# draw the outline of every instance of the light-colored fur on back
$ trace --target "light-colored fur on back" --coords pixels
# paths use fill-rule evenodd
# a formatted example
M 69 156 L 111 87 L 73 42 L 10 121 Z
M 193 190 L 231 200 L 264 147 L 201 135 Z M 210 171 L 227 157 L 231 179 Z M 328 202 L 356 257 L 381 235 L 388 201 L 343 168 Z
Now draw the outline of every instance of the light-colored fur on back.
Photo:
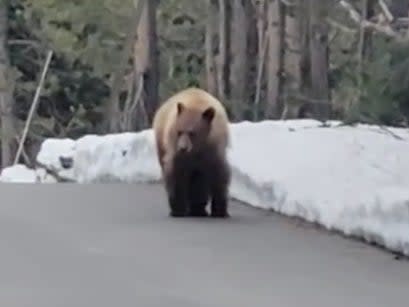
M 156 137 L 157 146 L 163 148 L 158 148 L 159 151 L 163 151 L 167 148 L 170 148 L 166 142 L 170 140 L 169 135 L 168 135 L 171 131 L 170 127 L 176 122 L 177 112 L 177 103 L 181 103 L 186 107 L 190 109 L 195 109 L 202 112 L 211 106 L 216 110 L 212 124 L 209 137 L 209 141 L 213 141 L 218 147 L 219 154 L 225 155 L 226 148 L 230 145 L 229 128 L 229 120 L 225 109 L 219 100 L 212 95 L 201 89 L 192 87 L 181 91 L 172 96 L 161 105 L 157 111 L 154 117 L 152 126 Z

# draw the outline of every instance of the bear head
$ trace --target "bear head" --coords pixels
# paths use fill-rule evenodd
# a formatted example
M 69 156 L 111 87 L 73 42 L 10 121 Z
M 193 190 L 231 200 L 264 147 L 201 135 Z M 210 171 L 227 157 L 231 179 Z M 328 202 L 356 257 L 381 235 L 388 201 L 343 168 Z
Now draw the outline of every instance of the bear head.
M 185 155 L 193 154 L 198 152 L 206 145 L 212 126 L 212 122 L 215 116 L 215 109 L 210 106 L 202 110 L 186 107 L 183 103 L 179 102 L 177 104 L 177 118 L 175 126 L 176 138 L 176 151 L 178 154 Z

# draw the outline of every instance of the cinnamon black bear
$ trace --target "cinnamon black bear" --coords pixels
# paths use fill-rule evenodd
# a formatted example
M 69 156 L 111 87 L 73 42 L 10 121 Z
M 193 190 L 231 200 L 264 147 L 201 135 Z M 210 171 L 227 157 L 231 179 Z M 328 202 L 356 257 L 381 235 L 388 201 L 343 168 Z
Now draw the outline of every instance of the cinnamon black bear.
M 229 143 L 229 131 L 228 127 L 229 121 L 226 111 L 220 101 L 206 91 L 196 88 L 188 88 L 174 95 L 162 104 L 155 114 L 153 122 L 153 129 L 155 134 L 157 155 L 162 171 L 170 208 L 170 216 L 176 217 L 191 216 L 209 216 L 206 207 L 211 198 L 211 216 L 224 218 L 229 217 L 228 208 L 228 187 L 230 183 L 230 168 L 227 160 L 226 153 Z

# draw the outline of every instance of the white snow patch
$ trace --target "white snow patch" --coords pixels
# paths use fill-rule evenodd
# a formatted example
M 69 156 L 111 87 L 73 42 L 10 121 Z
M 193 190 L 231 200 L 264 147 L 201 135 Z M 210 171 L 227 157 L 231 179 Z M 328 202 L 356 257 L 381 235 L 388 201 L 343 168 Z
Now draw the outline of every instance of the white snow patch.
M 231 125 L 232 146 L 228 156 L 232 167 L 232 184 L 230 188 L 230 196 L 256 207 L 273 210 L 289 216 L 297 216 L 311 222 L 316 222 L 327 228 L 375 242 L 388 248 L 409 255 L 409 150 L 409 130 L 365 125 L 344 126 L 334 120 L 326 127 L 314 120 L 290 120 L 286 121 L 266 121 L 258 123 L 244 122 Z M 138 133 L 125 133 L 102 136 L 88 135 L 76 141 L 52 139 L 45 141 L 37 158 L 40 162 L 64 177 L 70 176 L 80 183 L 103 182 L 143 182 L 160 180 L 160 169 L 157 161 L 152 130 L 148 130 Z M 66 170 L 62 167 L 61 157 L 72 158 L 73 167 Z
M 35 169 L 31 169 L 24 165 L 20 164 L 16 164 L 16 165 L 8 167 L 3 169 L 0 175 L 0 182 L 7 183 L 56 183 L 57 181 L 51 176 L 47 173 L 45 169 L 39 168 Z
M 68 160 L 72 160 L 73 165 L 75 165 L 76 142 L 73 140 L 67 138 L 63 139 L 57 139 L 51 138 L 46 140 L 42 143 L 41 147 L 36 159 L 38 163 L 40 163 L 42 167 L 52 171 L 56 173 L 61 177 L 70 180 L 75 180 L 75 176 L 73 171 L 73 167 L 65 168 L 62 162 L 64 159 Z
M 156 181 L 160 179 L 160 170 L 159 165 L 156 159 L 156 154 L 154 148 L 154 136 L 152 130 L 146 130 L 139 133 L 130 133 L 114 134 L 103 136 L 90 135 L 82 138 L 77 141 L 77 147 L 75 157 L 75 164 L 74 171 L 78 182 L 82 183 L 95 182 L 141 182 Z
M 409 150 L 408 131 L 403 129 L 387 129 L 405 140 L 397 139 L 384 129 L 362 125 L 355 127 L 342 126 L 334 128 L 294 129 L 291 133 L 287 126 L 267 121 L 260 123 L 242 123 L 234 125 L 232 130 L 233 150 L 229 152 L 229 158 L 233 168 L 233 183 L 231 187 L 231 196 L 257 207 L 274 210 L 289 216 L 297 216 L 311 222 L 316 222 L 329 229 L 335 229 L 347 235 L 354 235 L 379 244 L 391 249 L 409 254 L 409 158 L 407 154 Z
M 35 183 L 37 180 L 36 172 L 34 170 L 30 169 L 24 165 L 20 164 L 16 164 L 16 165 L 9 167 L 3 169 L 0 176 L 0 182 L 17 183 Z
M 46 169 L 39 167 L 41 168 L 36 168 L 35 170 L 37 178 L 37 182 L 44 183 L 58 183 L 58 180 L 49 173 L 48 173 Z

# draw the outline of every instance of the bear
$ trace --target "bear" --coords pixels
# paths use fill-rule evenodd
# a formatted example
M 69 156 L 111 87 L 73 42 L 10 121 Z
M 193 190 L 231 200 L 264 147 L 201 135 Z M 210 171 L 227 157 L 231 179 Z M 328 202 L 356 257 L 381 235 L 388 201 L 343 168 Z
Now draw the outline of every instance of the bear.
M 160 165 L 171 217 L 203 217 L 210 216 L 206 209 L 210 199 L 211 209 L 211 217 L 226 218 L 230 216 L 228 210 L 228 190 L 231 178 L 231 172 L 227 157 L 227 150 L 230 144 L 229 125 L 229 119 L 225 108 L 218 99 L 203 89 L 192 87 L 180 91 L 169 98 L 156 110 L 153 120 L 152 127 L 155 137 L 157 158 Z

